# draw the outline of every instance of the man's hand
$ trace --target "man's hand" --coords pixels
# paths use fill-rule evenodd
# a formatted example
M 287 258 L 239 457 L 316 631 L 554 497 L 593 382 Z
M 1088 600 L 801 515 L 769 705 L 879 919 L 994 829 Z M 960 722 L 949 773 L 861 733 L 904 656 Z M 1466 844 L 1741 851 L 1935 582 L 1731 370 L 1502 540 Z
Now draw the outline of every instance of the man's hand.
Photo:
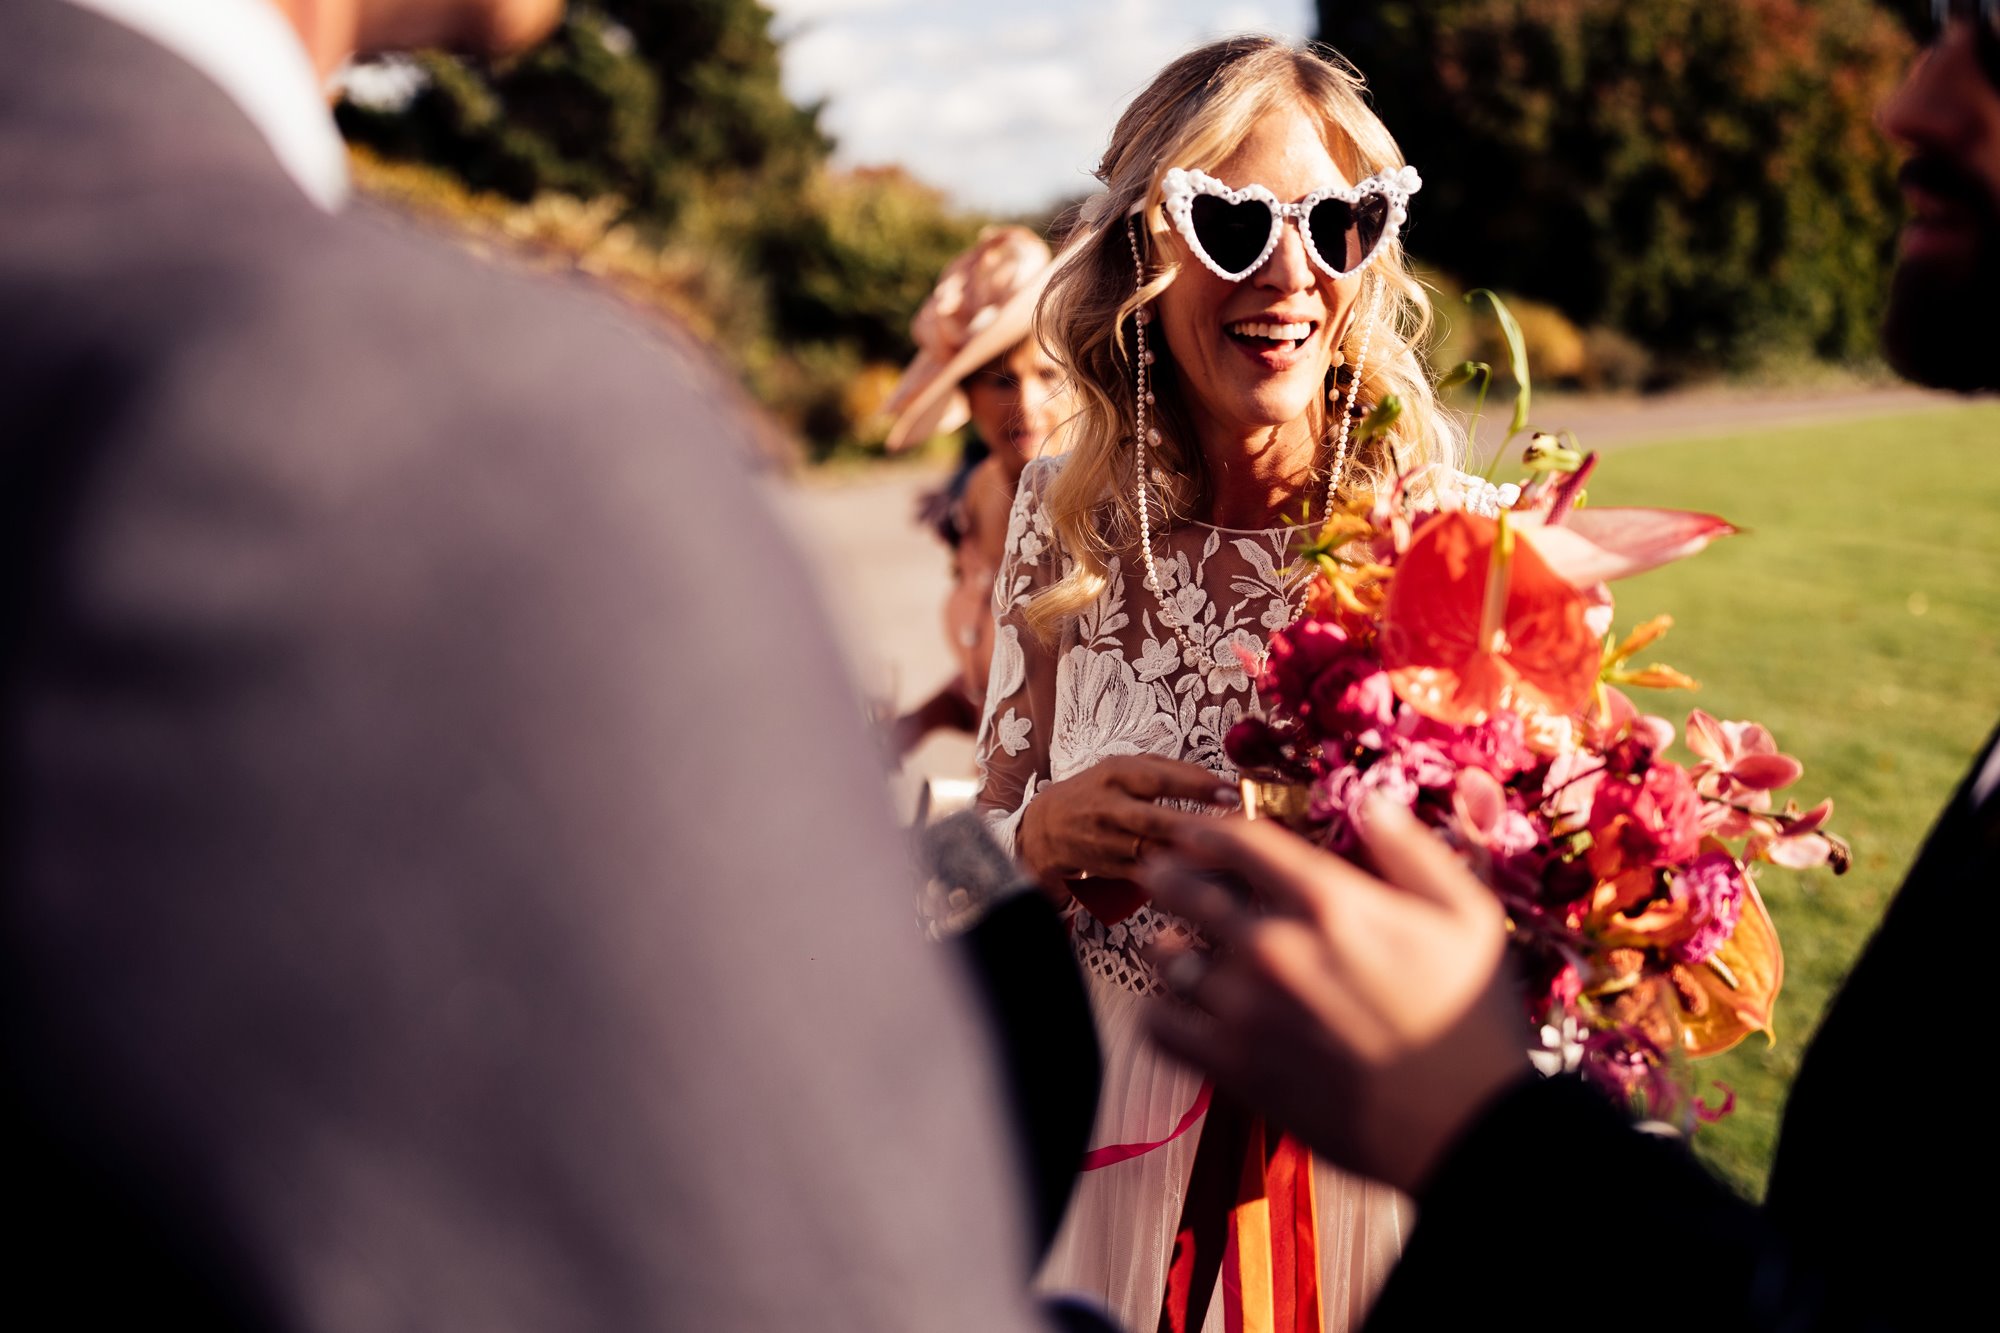
M 1337 1165 L 1416 1193 L 1446 1151 L 1490 1098 L 1526 1072 L 1530 1036 L 1504 960 L 1505 930 L 1500 904 L 1446 846 L 1399 808 L 1377 804 L 1361 831 L 1380 879 L 1272 824 L 1233 819 L 1188 821 L 1172 830 L 1164 854 L 1148 860 L 1137 875 L 1161 906 L 1194 922 L 1218 947 L 1212 958 L 1163 950 L 1156 960 L 1180 998 L 1154 1008 L 1151 1027 L 1159 1044 L 1286 1128 Z M 1237 878 L 1253 891 L 1248 903 L 1203 870 Z

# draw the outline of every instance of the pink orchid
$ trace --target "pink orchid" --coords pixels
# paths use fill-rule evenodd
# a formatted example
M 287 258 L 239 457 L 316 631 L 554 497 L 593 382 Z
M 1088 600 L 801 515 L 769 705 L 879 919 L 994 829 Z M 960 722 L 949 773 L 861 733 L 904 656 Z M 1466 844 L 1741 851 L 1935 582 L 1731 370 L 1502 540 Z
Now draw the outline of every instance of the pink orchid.
M 1759 793 L 1768 804 L 1768 794 L 1799 779 L 1804 767 L 1795 759 L 1779 752 L 1772 734 L 1759 724 L 1748 722 L 1721 722 L 1697 708 L 1689 716 L 1686 733 L 1688 747 L 1703 760 L 1690 770 L 1704 796 L 1733 801 Z
M 1553 830 L 1564 835 L 1579 831 L 1587 822 L 1595 800 L 1596 791 L 1609 771 L 1601 756 L 1584 750 L 1570 750 L 1559 754 L 1552 760 L 1543 779 L 1542 808 Z
M 1403 765 L 1390 758 L 1374 763 L 1364 770 L 1346 765 L 1323 776 L 1312 784 L 1309 794 L 1308 815 L 1315 823 L 1327 826 L 1328 847 L 1343 855 L 1353 855 L 1361 847 L 1357 830 L 1369 801 L 1382 799 L 1404 808 L 1414 808 L 1422 792 Z
M 1452 806 L 1458 832 L 1465 841 L 1499 857 L 1514 857 L 1534 850 L 1543 838 L 1533 819 L 1509 803 L 1507 789 L 1489 773 L 1474 766 L 1459 770 L 1452 792 Z
M 1794 870 L 1814 869 L 1831 864 L 1837 874 L 1846 871 L 1849 855 L 1846 846 L 1840 839 L 1820 831 L 1832 813 L 1833 802 L 1828 798 L 1804 813 L 1796 813 L 1796 806 L 1789 803 L 1785 814 L 1760 818 L 1745 848 L 1745 859 L 1763 860 Z

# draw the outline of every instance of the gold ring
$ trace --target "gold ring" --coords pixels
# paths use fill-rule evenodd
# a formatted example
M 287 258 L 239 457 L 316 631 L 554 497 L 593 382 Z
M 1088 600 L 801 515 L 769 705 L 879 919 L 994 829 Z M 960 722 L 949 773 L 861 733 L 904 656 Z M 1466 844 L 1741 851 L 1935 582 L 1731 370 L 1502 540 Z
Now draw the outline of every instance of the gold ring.
M 1133 852 L 1131 854 L 1131 860 L 1136 862 L 1142 858 L 1143 854 L 1145 841 L 1143 835 L 1135 836 Z

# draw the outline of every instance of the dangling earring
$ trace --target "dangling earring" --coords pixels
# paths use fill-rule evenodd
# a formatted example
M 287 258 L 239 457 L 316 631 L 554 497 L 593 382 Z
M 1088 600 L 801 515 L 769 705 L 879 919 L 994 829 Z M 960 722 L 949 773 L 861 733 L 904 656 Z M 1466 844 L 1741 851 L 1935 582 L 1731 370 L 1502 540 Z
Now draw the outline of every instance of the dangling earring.
M 1149 449 L 1162 443 L 1159 431 L 1148 423 L 1156 400 L 1150 385 L 1150 369 L 1155 362 L 1155 353 L 1148 347 L 1147 328 L 1153 318 L 1149 307 L 1142 303 L 1135 312 L 1135 383 L 1136 501 L 1140 524 L 1140 552 L 1145 572 L 1144 584 L 1153 595 L 1161 623 L 1171 630 L 1184 649 L 1184 660 L 1192 664 L 1206 662 L 1206 670 L 1217 669 L 1214 655 L 1191 637 L 1184 626 L 1169 614 L 1152 547 L 1149 488 Z M 1145 271 L 1138 240 L 1136 219 L 1128 218 L 1127 228 L 1135 275 L 1135 293 L 1145 289 Z M 1163 505 L 1162 524 L 1167 520 Z
M 1149 490 L 1149 447 L 1160 442 L 1159 432 L 1149 424 L 1150 410 L 1156 402 L 1150 386 L 1150 369 L 1156 357 L 1148 345 L 1147 327 L 1153 318 L 1149 306 L 1141 303 L 1134 313 L 1136 355 L 1134 359 L 1135 381 L 1136 505 L 1139 514 L 1142 550 L 1146 564 L 1148 585 L 1157 596 L 1160 589 L 1152 557 Z M 1136 218 L 1127 218 L 1128 241 L 1135 271 L 1135 294 L 1144 290 L 1145 270 L 1139 246 Z
M 1344 352 L 1336 350 L 1334 386 L 1329 392 L 1329 405 L 1338 417 L 1335 457 L 1330 471 L 1327 492 L 1327 514 L 1332 515 L 1337 490 L 1344 476 L 1348 459 L 1350 435 L 1354 413 L 1357 406 L 1373 332 L 1373 306 L 1363 316 L 1361 343 L 1353 363 L 1345 395 L 1341 391 L 1339 370 L 1345 366 Z

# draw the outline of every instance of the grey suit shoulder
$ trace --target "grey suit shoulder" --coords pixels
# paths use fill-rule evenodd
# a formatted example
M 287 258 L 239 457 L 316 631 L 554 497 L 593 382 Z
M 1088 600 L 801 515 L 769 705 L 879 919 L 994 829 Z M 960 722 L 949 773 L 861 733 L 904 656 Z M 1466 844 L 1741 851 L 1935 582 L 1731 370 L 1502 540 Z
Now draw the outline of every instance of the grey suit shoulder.
M 4 730 L 8 1109 L 57 1146 L 39 1198 L 123 1199 L 253 1302 L 259 1324 L 317 1328 L 1027 1328 L 1021 1217 L 988 1050 L 960 977 L 909 928 L 908 881 L 857 712 L 783 538 L 756 498 L 707 372 L 562 283 L 492 274 L 446 244 L 379 220 L 314 213 L 220 93 L 141 39 L 48 0 L 0 5 L 0 504 L 6 505 Z M 125 1250 L 78 1256 L 55 1239 L 39 1254 L 39 1279 L 127 1316 L 150 1296 L 87 1280 L 94 1265 L 151 1272 L 125 1231 Z

